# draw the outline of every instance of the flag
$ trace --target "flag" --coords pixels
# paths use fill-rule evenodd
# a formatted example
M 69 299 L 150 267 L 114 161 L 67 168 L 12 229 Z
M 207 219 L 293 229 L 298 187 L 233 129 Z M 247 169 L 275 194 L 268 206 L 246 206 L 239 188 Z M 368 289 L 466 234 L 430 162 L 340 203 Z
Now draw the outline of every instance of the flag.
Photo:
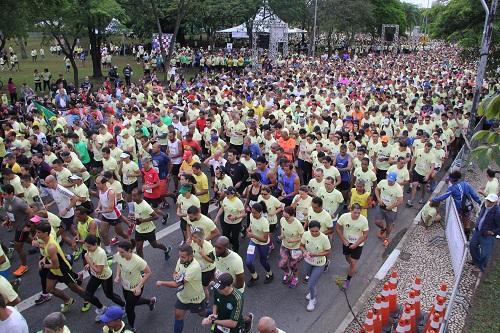
M 57 115 L 46 107 L 39 103 L 40 102 L 33 101 L 37 111 L 38 112 L 42 113 L 47 122 L 51 119 L 51 118 L 56 116 Z

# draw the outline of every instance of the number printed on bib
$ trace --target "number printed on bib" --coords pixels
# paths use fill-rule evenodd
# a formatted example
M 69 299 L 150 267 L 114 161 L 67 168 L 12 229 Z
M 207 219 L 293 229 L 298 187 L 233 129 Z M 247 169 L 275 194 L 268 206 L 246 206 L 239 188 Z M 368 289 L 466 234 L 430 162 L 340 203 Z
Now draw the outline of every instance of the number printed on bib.
M 221 326 L 222 325 L 217 325 L 217 328 L 220 332 L 225 333 L 230 333 L 230 328 Z
M 295 249 L 291 250 L 291 257 L 294 259 L 299 259 L 302 255 L 302 251 L 299 249 Z
M 249 245 L 247 249 L 247 254 L 253 255 L 255 252 L 255 245 Z

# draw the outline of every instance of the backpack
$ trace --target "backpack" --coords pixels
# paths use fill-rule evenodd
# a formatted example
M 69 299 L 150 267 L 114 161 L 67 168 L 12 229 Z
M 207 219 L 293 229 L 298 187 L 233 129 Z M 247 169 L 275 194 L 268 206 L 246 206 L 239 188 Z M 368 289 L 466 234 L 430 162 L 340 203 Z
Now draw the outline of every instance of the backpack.
M 473 204 L 472 200 L 469 195 L 464 193 L 463 188 L 462 189 L 463 184 L 459 184 L 459 188 L 461 193 L 461 205 L 460 210 L 461 208 L 462 213 L 468 213 L 472 211 L 474 207 Z

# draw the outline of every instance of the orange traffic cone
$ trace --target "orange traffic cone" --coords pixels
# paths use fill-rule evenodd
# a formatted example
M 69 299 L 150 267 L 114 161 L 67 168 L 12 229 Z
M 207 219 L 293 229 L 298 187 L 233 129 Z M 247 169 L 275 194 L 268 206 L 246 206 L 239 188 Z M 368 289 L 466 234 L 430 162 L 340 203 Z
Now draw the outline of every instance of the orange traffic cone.
M 404 333 L 409 332 L 410 326 L 409 322 L 407 320 L 401 319 L 400 319 L 396 328 L 395 333 Z
M 416 277 L 413 285 L 411 289 L 415 291 L 415 313 L 416 319 L 420 318 L 421 308 L 421 297 L 422 281 L 420 277 Z
M 448 285 L 446 283 L 442 283 L 438 292 L 437 295 L 442 297 L 446 299 L 447 297 L 447 293 Z
M 409 319 L 411 327 L 411 333 L 416 332 L 416 320 L 415 301 L 415 291 L 413 290 L 411 290 L 409 294 L 409 297 L 407 303 L 409 305 L 410 309 L 410 317 Z
M 368 310 L 363 327 L 364 328 L 360 330 L 360 333 L 375 333 L 374 328 L 374 314 L 372 310 Z
M 441 317 L 443 314 L 444 308 L 445 302 L 446 302 L 444 298 L 440 296 L 437 296 L 435 302 L 435 303 L 432 307 L 429 313 L 429 317 L 428 317 L 424 330 L 425 333 L 431 327 L 432 319 L 433 319 L 435 314 L 439 314 Z
M 381 333 L 382 331 L 381 311 L 382 309 L 382 297 L 381 295 L 377 295 L 375 301 L 373 310 L 374 314 L 374 329 L 375 333 Z
M 441 321 L 444 316 L 446 299 L 442 297 L 438 296 L 437 299 L 437 303 L 435 307 L 435 312 L 433 313 L 436 313 L 440 315 L 440 324 L 441 322 Z
M 387 325 L 389 321 L 389 314 L 390 316 L 389 307 L 389 292 L 390 288 L 388 282 L 386 282 L 383 287 L 382 294 L 382 306 L 381 313 L 382 319 L 381 321 L 383 326 Z
M 433 331 L 438 332 L 440 327 L 441 316 L 439 313 L 435 313 L 432 318 L 431 322 L 430 323 L 430 327 L 425 330 L 424 332 L 426 333 L 430 333 Z
M 397 279 L 398 275 L 396 271 L 393 271 L 390 276 L 389 283 L 390 288 L 389 297 L 389 312 L 392 313 L 396 311 L 397 311 Z

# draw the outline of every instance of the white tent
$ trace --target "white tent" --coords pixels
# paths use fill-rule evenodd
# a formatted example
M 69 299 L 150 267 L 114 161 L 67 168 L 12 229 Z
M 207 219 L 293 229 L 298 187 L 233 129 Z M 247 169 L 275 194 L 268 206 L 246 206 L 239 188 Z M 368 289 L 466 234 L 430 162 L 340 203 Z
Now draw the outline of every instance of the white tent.
M 271 22 L 284 23 L 268 6 L 262 6 L 258 11 L 252 21 L 267 21 Z M 247 33 L 246 22 L 239 25 L 231 28 L 216 31 L 219 33 L 231 33 L 233 38 L 249 38 Z M 288 28 L 288 34 L 301 33 L 305 33 L 308 31 L 302 29 L 294 28 Z M 259 28 L 254 25 L 254 29 L 260 29 L 256 32 L 269 33 L 269 27 L 264 25 Z

